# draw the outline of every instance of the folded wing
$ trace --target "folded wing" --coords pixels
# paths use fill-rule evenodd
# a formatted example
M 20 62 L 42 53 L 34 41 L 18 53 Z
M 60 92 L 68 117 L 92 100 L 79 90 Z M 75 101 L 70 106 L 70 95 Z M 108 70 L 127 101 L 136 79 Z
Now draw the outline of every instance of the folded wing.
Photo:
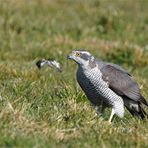
M 109 86 L 113 91 L 122 96 L 128 97 L 128 98 L 137 102 L 141 102 L 145 104 L 146 105 L 148 105 L 145 99 L 141 96 L 139 87 L 138 85 L 130 75 L 130 74 L 121 68 L 120 69 L 118 65 L 118 67 L 113 65 L 107 64 L 105 65 L 100 69 L 102 73 L 102 76 L 103 80 L 108 82 Z

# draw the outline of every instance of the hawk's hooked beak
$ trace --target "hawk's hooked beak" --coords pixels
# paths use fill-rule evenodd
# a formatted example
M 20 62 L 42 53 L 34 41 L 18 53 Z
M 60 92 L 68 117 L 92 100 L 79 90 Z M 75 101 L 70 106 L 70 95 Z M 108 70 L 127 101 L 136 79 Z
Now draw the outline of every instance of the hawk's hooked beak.
M 67 59 L 72 59 L 73 58 L 72 54 L 69 54 L 67 57 Z

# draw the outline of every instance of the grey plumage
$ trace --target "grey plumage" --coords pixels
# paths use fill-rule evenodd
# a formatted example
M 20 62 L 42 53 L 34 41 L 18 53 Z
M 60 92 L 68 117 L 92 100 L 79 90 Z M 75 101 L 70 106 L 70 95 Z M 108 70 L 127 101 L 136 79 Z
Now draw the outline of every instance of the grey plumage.
M 95 59 L 89 52 L 85 51 L 81 51 L 75 50 L 69 56 L 70 59 L 72 59 L 78 63 L 77 78 L 77 80 L 82 89 L 85 93 L 87 97 L 93 105 L 99 112 L 103 112 L 106 107 L 110 107 L 112 108 L 112 112 L 109 121 L 111 122 L 113 115 L 115 114 L 120 117 L 124 117 L 124 106 L 127 106 L 126 107 L 132 115 L 139 117 L 143 119 L 146 115 L 147 116 L 141 105 L 142 103 L 148 106 L 148 104 L 144 98 L 141 94 L 138 85 L 134 80 L 130 74 L 125 70 L 119 66 L 115 64 L 109 63 Z

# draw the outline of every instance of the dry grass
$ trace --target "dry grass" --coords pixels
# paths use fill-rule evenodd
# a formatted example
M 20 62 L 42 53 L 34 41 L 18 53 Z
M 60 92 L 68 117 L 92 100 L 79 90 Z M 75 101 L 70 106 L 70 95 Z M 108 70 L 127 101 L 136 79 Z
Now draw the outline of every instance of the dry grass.
M 129 70 L 139 84 L 143 95 L 148 98 L 147 88 L 148 78 L 148 54 L 147 50 L 148 30 L 148 21 L 147 16 L 148 2 L 145 0 L 131 0 L 119 1 L 97 0 L 85 1 L 81 0 L 77 1 L 67 0 L 26 0 L 22 1 L 18 0 L 0 0 L 0 7 L 0 76 L 0 129 L 1 133 L 0 142 L 0 147 L 64 147 L 104 147 L 132 147 L 143 148 L 148 146 L 148 126 L 147 121 L 140 121 L 131 117 L 127 110 L 125 116 L 122 120 L 115 118 L 113 124 L 108 124 L 107 120 L 109 116 L 110 110 L 106 111 L 104 118 L 98 117 L 78 85 L 75 78 L 76 64 L 67 61 L 66 57 L 69 52 L 74 49 L 84 48 L 88 50 L 98 58 L 119 64 Z M 45 68 L 40 71 L 35 67 L 35 62 L 42 58 L 54 58 L 60 61 L 63 67 L 63 72 L 60 74 L 54 70 Z

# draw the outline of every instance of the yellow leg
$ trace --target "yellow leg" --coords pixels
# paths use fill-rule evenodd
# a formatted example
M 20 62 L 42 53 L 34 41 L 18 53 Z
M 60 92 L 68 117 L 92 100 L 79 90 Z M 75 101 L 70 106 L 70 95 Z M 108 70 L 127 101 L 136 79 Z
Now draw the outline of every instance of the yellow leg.
M 111 114 L 109 120 L 108 120 L 109 122 L 110 124 L 115 113 L 115 110 L 112 108 Z

